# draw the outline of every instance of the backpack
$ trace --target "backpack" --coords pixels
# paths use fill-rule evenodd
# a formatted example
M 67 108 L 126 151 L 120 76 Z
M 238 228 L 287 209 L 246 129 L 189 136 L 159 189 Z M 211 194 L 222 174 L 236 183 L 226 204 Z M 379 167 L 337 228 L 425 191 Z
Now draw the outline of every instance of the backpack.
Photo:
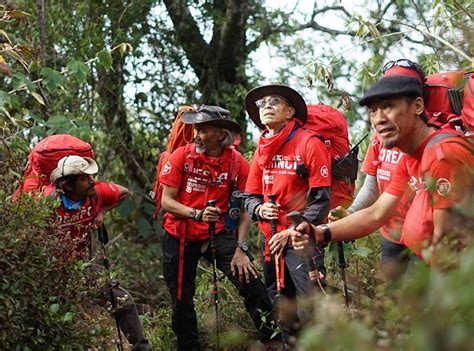
M 461 120 L 463 124 L 467 130 L 468 134 L 473 135 L 474 133 L 474 74 L 471 74 L 464 88 L 463 105 L 461 113 Z
M 331 154 L 332 173 L 331 194 L 331 209 L 341 205 L 346 204 L 351 201 L 354 191 L 354 184 L 355 178 L 350 174 L 354 166 L 354 158 L 357 162 L 357 150 L 352 158 L 351 165 L 348 171 L 339 165 L 342 165 L 349 155 L 350 147 L 348 132 L 348 125 L 343 114 L 336 109 L 328 105 L 322 104 L 307 104 L 308 113 L 307 120 L 302 128 L 318 133 L 324 140 L 324 142 L 329 149 Z M 356 162 L 356 173 L 358 164 Z
M 190 112 L 196 110 L 190 106 L 180 106 L 172 126 L 168 139 L 166 150 L 161 153 L 158 160 L 156 168 L 156 180 L 153 189 L 150 194 L 155 203 L 155 210 L 153 218 L 156 220 L 161 209 L 161 201 L 163 188 L 159 181 L 159 176 L 161 173 L 164 166 L 168 160 L 171 153 L 180 147 L 192 142 L 193 140 L 193 129 L 192 125 L 184 124 L 181 119 L 182 115 L 186 112 Z
M 50 174 L 57 166 L 59 160 L 68 155 L 77 155 L 83 157 L 87 157 L 94 158 L 94 153 L 90 144 L 76 137 L 67 134 L 49 135 L 34 146 L 29 155 L 27 164 L 25 168 L 21 182 L 12 197 L 12 201 L 17 201 L 20 196 L 23 192 L 32 193 L 41 193 L 50 183 Z
M 428 124 L 439 128 L 448 123 L 453 123 L 458 120 L 461 114 L 461 110 L 463 105 L 462 88 L 465 82 L 465 70 L 457 70 L 459 71 L 441 72 L 427 75 L 424 88 L 425 92 L 425 108 L 428 118 Z
M 452 130 L 441 133 L 431 139 L 425 147 L 421 161 L 421 176 L 424 182 L 420 182 L 419 187 L 415 194 L 410 207 L 407 211 L 402 231 L 401 242 L 415 252 L 419 256 L 423 256 L 423 248 L 431 242 L 434 230 L 433 217 L 433 200 L 430 192 L 434 190 L 435 185 L 430 182 L 425 176 L 430 166 L 427 155 L 435 153 L 435 157 L 440 158 L 444 157 L 443 151 L 439 150 L 434 151 L 430 150 L 434 145 L 449 143 L 456 143 L 462 145 L 469 150 L 474 156 L 474 143 L 462 133 L 457 131 Z M 443 191 L 443 186 L 448 190 L 451 186 L 447 179 L 441 178 L 436 183 L 436 191 Z M 472 159 L 470 160 L 464 160 L 466 166 L 473 163 Z

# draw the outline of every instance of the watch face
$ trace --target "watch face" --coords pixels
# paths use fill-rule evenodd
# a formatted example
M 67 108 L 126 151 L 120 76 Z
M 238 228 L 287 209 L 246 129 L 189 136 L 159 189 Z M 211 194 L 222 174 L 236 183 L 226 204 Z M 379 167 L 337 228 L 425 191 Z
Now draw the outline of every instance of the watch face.
M 248 246 L 247 242 L 241 242 L 239 245 L 239 246 L 243 251 L 247 251 L 249 247 Z

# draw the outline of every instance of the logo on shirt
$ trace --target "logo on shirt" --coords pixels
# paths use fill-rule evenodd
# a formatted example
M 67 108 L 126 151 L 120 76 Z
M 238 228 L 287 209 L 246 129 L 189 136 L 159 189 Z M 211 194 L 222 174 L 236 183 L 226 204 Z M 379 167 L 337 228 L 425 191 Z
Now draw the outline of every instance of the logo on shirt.
M 325 165 L 321 167 L 320 172 L 322 176 L 322 177 L 327 178 L 329 174 L 329 173 L 328 169 L 326 165 Z
M 445 196 L 449 193 L 451 189 L 451 185 L 448 179 L 444 178 L 439 178 L 436 182 L 436 189 L 437 193 L 441 196 Z
M 387 149 L 383 148 L 380 150 L 379 161 L 384 162 L 392 164 L 398 164 L 403 154 L 402 152 L 395 150 Z
M 163 168 L 162 173 L 162 175 L 165 175 L 170 174 L 172 167 L 170 162 L 168 161 L 167 161 Z

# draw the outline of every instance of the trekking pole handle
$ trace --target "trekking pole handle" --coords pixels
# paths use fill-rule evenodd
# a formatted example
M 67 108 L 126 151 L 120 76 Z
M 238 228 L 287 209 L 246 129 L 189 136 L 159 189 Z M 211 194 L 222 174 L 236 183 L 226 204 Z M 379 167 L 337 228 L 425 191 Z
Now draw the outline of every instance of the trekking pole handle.
M 347 265 L 345 259 L 344 252 L 344 248 L 342 240 L 337 242 L 338 254 L 338 266 L 343 269 L 346 268 Z
M 311 234 L 309 237 L 309 247 L 306 251 L 305 249 L 305 254 L 307 261 L 309 272 L 317 271 L 317 268 L 313 258 L 313 254 L 312 253 L 315 247 L 316 243 L 313 236 L 312 238 Z M 287 214 L 295 228 L 301 223 L 307 220 L 303 217 L 303 216 L 300 211 L 291 211 L 291 212 Z
M 276 220 L 270 220 L 270 223 L 272 232 L 272 236 L 276 234 L 277 232 L 277 225 L 278 221 Z M 276 197 L 274 194 L 270 194 L 269 196 L 268 194 L 268 202 L 272 204 L 276 204 Z
M 215 234 L 215 222 L 211 222 L 210 224 L 209 222 L 209 233 L 211 237 L 212 238 Z M 215 207 L 217 203 L 217 201 L 216 199 L 212 199 L 207 202 L 207 207 Z

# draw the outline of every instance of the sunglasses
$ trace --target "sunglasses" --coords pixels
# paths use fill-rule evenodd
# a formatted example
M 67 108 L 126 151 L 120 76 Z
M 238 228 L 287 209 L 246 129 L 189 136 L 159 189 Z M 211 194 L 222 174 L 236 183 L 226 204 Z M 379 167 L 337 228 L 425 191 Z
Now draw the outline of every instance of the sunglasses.
M 424 74 L 421 70 L 419 65 L 407 59 L 397 59 L 399 60 L 389 61 L 385 63 L 382 69 L 382 74 L 385 74 L 387 71 L 395 66 L 398 66 L 414 70 L 415 71 L 420 75 L 422 79 L 424 78 Z
M 256 106 L 260 109 L 264 108 L 268 103 L 271 106 L 275 106 L 283 102 L 287 103 L 290 106 L 292 106 L 290 102 L 286 99 L 280 96 L 272 96 L 265 99 L 263 98 L 256 101 L 255 102 Z

